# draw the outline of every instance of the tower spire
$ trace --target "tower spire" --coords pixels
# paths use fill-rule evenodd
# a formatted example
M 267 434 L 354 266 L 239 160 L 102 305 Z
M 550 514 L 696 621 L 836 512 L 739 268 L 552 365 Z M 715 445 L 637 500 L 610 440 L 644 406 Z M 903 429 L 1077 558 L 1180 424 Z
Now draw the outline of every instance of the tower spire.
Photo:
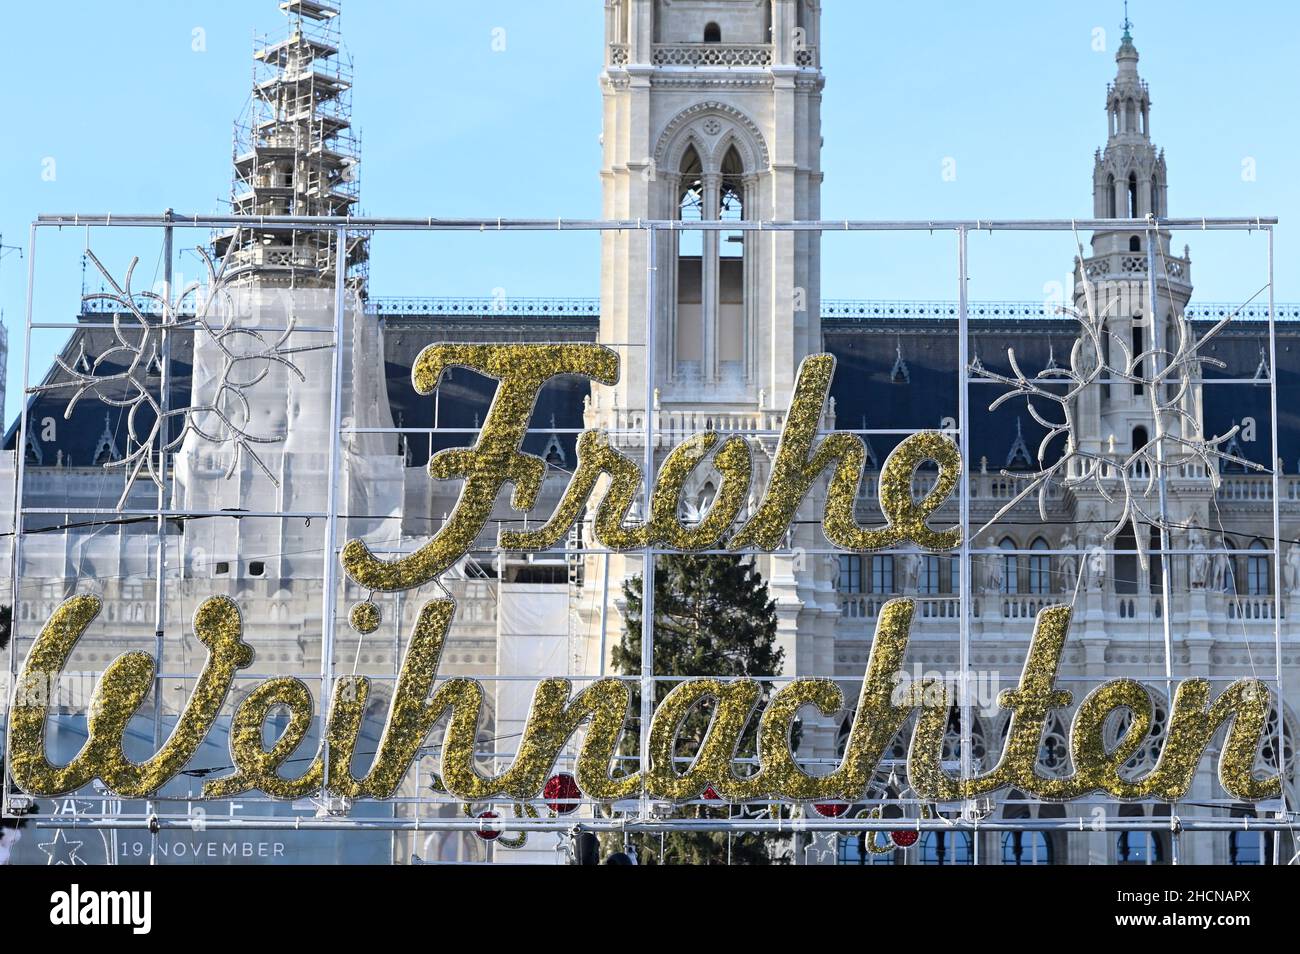
M 1132 22 L 1128 16 L 1126 2 L 1121 41 L 1116 54 L 1116 60 L 1118 67 L 1114 86 L 1140 86 L 1145 92 L 1145 87 L 1140 78 L 1137 71 L 1137 64 L 1140 59 L 1131 35 Z
M 1106 103 L 1108 125 L 1106 145 L 1096 158 L 1094 174 L 1094 214 L 1099 218 L 1141 218 L 1150 213 L 1158 217 L 1166 215 L 1166 184 L 1163 154 L 1151 143 L 1151 102 L 1149 88 L 1138 72 L 1139 55 L 1132 41 L 1131 26 L 1126 3 L 1122 41 L 1115 55 L 1117 70 L 1114 80 L 1107 86 Z
M 347 216 L 358 199 L 359 142 L 352 131 L 350 97 L 352 83 L 351 64 L 341 49 L 338 4 L 304 0 L 282 0 L 278 6 L 288 21 L 287 35 L 278 41 L 261 43 L 254 53 L 254 82 L 248 111 L 236 125 L 232 208 L 236 214 L 254 216 Z M 260 224 L 228 231 L 217 237 L 214 248 L 220 256 L 230 249 L 232 268 L 264 281 L 281 280 L 298 284 L 333 283 L 335 233 Z M 350 283 L 365 285 L 367 253 L 365 239 L 351 239 L 346 253 Z
M 1096 152 L 1093 179 L 1095 218 L 1117 220 L 1112 227 L 1098 229 L 1091 237 L 1091 255 L 1076 262 L 1074 304 L 1083 313 L 1100 306 L 1110 344 L 1121 341 L 1129 354 L 1140 355 L 1152 348 L 1169 348 L 1172 317 L 1183 314 L 1192 293 L 1190 257 L 1173 254 L 1170 233 L 1163 223 L 1168 216 L 1165 154 L 1152 143 L 1150 124 L 1151 101 L 1148 87 L 1137 71 L 1139 55 L 1132 41 L 1131 24 L 1126 7 L 1123 38 L 1116 53 L 1117 73 L 1106 89 L 1108 132 L 1104 148 Z M 1145 444 L 1154 433 L 1149 394 L 1141 384 L 1123 383 L 1108 386 L 1082 400 L 1075 417 L 1082 422 L 1078 444 L 1093 453 L 1107 453 L 1115 440 L 1122 446 Z M 1170 434 L 1181 424 L 1163 428 Z M 1095 305 L 1105 295 L 1105 305 Z

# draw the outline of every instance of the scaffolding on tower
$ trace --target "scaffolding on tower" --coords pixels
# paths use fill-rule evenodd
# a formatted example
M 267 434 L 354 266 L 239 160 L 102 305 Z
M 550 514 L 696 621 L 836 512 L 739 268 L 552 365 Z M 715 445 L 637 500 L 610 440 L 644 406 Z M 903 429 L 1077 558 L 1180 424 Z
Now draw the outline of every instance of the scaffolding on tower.
M 339 40 L 339 7 L 308 0 L 285 0 L 278 5 L 289 21 L 288 35 L 275 42 L 263 37 L 255 48 L 252 93 L 248 108 L 235 126 L 231 205 L 235 214 L 253 216 L 343 216 L 356 213 L 360 143 L 351 121 L 352 65 Z M 333 283 L 336 232 L 260 223 L 221 232 L 213 238 L 217 256 L 227 256 L 228 274 L 239 278 L 278 279 L 290 285 Z M 368 235 L 349 235 L 346 253 L 348 283 L 364 294 L 368 273 Z

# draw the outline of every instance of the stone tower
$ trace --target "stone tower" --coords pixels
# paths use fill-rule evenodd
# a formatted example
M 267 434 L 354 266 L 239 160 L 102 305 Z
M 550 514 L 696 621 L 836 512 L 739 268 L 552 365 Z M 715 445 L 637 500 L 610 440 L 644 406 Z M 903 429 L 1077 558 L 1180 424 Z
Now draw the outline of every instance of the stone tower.
M 820 218 L 820 101 L 824 81 L 819 64 L 820 5 L 814 0 L 609 0 L 606 4 L 606 63 L 603 76 L 603 216 L 609 219 L 703 220 L 815 220 Z M 819 236 L 808 232 L 660 232 L 655 267 L 653 407 L 646 409 L 648 240 L 643 232 L 605 233 L 603 238 L 600 340 L 619 348 L 623 372 L 618 386 L 594 389 L 586 425 L 616 429 L 625 451 L 640 462 L 645 414 L 653 415 L 658 460 L 689 434 L 710 428 L 725 432 L 753 432 L 755 500 L 764 488 L 801 359 L 821 350 Z M 813 492 L 806 506 L 811 523 L 796 523 L 782 555 L 759 555 L 758 565 L 777 603 L 785 674 L 833 673 L 834 624 L 838 614 L 829 561 L 806 553 L 824 547 L 813 511 Z M 607 627 L 611 646 L 621 632 L 618 580 L 641 572 L 639 558 L 610 557 L 609 620 L 589 621 L 587 633 Z M 685 499 L 707 504 L 717 484 L 717 474 L 701 466 L 686 487 Z M 588 588 L 602 580 L 601 558 L 591 558 L 585 576 Z M 808 751 L 822 747 L 817 728 L 805 731 Z
M 610 0 L 606 3 L 607 53 L 604 74 L 603 190 L 605 218 L 806 220 L 820 217 L 820 99 L 823 80 L 816 55 L 820 13 L 814 0 Z M 663 390 L 663 411 L 725 410 L 750 415 L 787 402 L 800 358 L 820 349 L 818 239 L 809 233 L 698 232 L 661 236 L 657 269 L 655 385 Z M 646 241 L 643 233 L 606 234 L 603 251 L 601 339 L 634 343 L 645 341 Z M 644 361 L 627 361 L 610 411 L 644 411 Z
M 1087 310 L 1083 278 L 1093 285 L 1094 307 L 1110 334 L 1103 340 L 1109 364 L 1123 364 L 1124 352 L 1115 339 L 1121 340 L 1134 356 L 1154 347 L 1172 348 L 1171 316 L 1182 314 L 1192 292 L 1188 254 L 1177 257 L 1171 251 L 1170 233 L 1161 227 L 1152 233 L 1142 229 L 1098 230 L 1091 238 L 1091 254 L 1082 260 L 1082 274 L 1076 262 L 1074 306 Z M 1127 24 L 1116 57 L 1118 74 L 1107 90 L 1108 139 L 1105 148 L 1096 152 L 1094 172 L 1094 217 L 1143 220 L 1167 217 L 1167 181 L 1164 155 L 1150 140 L 1150 91 L 1137 72 L 1138 55 Z M 1151 396 L 1140 386 L 1125 382 L 1110 382 L 1084 396 L 1081 418 L 1085 450 L 1123 454 L 1136 449 L 1134 443 L 1154 436 Z M 1148 266 L 1153 251 L 1155 266 L 1155 307 L 1151 305 L 1151 284 Z M 1150 375 L 1154 363 L 1149 359 L 1142 367 Z M 1148 249 L 1148 233 L 1154 235 L 1155 249 Z
M 279 5 L 289 22 L 285 37 L 253 52 L 257 70 L 249 112 L 236 128 L 232 208 L 252 223 L 217 235 L 212 250 L 224 266 L 219 293 L 212 296 L 209 324 L 220 329 L 224 322 L 241 330 L 235 338 L 195 332 L 192 406 L 212 409 L 195 416 L 198 429 L 187 436 L 176 458 L 176 502 L 187 509 L 318 513 L 326 509 L 331 446 L 333 346 L 328 330 L 334 326 L 338 232 L 263 223 L 253 216 L 345 216 L 357 200 L 357 143 L 350 133 L 350 67 L 341 51 L 337 7 L 308 0 L 287 0 Z M 319 578 L 321 571 L 321 523 L 273 518 L 205 521 L 188 529 L 187 574 L 273 581 Z M 344 427 L 392 427 L 383 369 L 383 344 L 378 322 L 364 310 L 367 246 L 364 234 L 346 237 L 340 419 Z M 387 436 L 348 430 L 340 441 L 339 499 L 341 511 L 352 516 L 340 533 L 393 542 L 399 537 L 404 460 Z M 263 356 L 283 336 L 281 358 Z
M 1110 371 L 1078 398 L 1079 448 L 1120 464 L 1143 447 L 1174 460 L 1182 451 L 1173 441 L 1157 441 L 1160 433 L 1193 438 L 1202 421 L 1201 387 L 1196 376 L 1178 404 L 1189 418 L 1161 408 L 1178 395 L 1177 384 L 1145 385 L 1120 376 L 1126 361 L 1157 348 L 1136 369 L 1149 378 L 1178 347 L 1175 318 L 1183 314 L 1192 293 L 1189 254 L 1173 255 L 1169 231 L 1157 225 L 1154 230 L 1145 227 L 1096 231 L 1091 238 L 1091 254 L 1076 262 L 1074 304 L 1084 314 L 1088 309 L 1085 281 L 1092 291 L 1094 312 L 1104 321 L 1103 356 Z M 1157 222 L 1168 215 L 1165 158 L 1150 139 L 1150 90 L 1137 71 L 1138 56 L 1127 20 L 1117 56 L 1118 74 L 1107 90 L 1108 140 L 1095 156 L 1094 217 Z M 1102 535 L 1119 521 L 1124 502 L 1117 479 L 1110 481 L 1114 499 L 1106 500 L 1093 483 L 1079 485 L 1073 492 L 1081 545 L 1089 549 L 1103 546 L 1123 551 L 1108 558 L 1105 574 L 1090 571 L 1081 620 L 1091 663 L 1099 673 L 1108 624 L 1102 587 L 1120 596 L 1161 600 L 1163 575 L 1168 571 L 1173 595 L 1188 587 L 1185 560 L 1152 555 L 1146 564 L 1131 553 L 1137 547 L 1160 548 L 1159 529 L 1132 520 L 1107 544 Z M 1202 467 L 1195 465 L 1170 469 L 1165 478 L 1167 523 L 1173 527 L 1207 528 L 1213 489 Z M 1188 640 L 1207 632 L 1204 590 L 1194 592 L 1184 627 Z M 1160 517 L 1158 493 L 1139 480 L 1135 485 L 1139 505 L 1151 516 Z M 1199 529 L 1169 533 L 1170 547 L 1205 545 L 1208 541 Z M 1129 475 L 1143 477 L 1149 465 L 1141 461 Z

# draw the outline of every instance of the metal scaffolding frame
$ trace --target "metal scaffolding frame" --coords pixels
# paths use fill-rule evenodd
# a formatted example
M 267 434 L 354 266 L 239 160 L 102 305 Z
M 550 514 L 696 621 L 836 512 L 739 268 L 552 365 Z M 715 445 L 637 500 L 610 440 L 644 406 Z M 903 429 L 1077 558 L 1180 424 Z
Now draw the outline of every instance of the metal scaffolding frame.
M 322 515 L 326 523 L 322 602 L 321 720 L 333 681 L 339 538 L 338 474 L 341 467 L 343 348 L 345 303 L 350 258 L 359 236 L 378 231 L 643 231 L 648 250 L 645 340 L 628 346 L 644 348 L 647 409 L 654 406 L 657 242 L 661 233 L 686 230 L 762 232 L 843 232 L 948 231 L 957 236 L 957 318 L 959 334 L 959 414 L 955 433 L 964 463 L 957 504 L 963 533 L 960 549 L 959 640 L 961 672 L 970 675 L 971 555 L 995 551 L 973 547 L 970 538 L 970 386 L 980 382 L 969 376 L 968 236 L 976 231 L 1181 230 L 1264 231 L 1268 238 L 1268 320 L 1273 457 L 1277 450 L 1276 321 L 1273 287 L 1273 230 L 1277 220 L 1269 217 L 1147 219 L 1003 219 L 883 221 L 715 221 L 389 218 L 301 215 L 160 215 L 42 215 L 30 228 L 23 370 L 24 392 L 29 388 L 38 231 L 68 227 L 162 229 L 168 255 L 164 287 L 170 290 L 173 235 L 176 228 L 210 230 L 225 234 L 244 229 L 321 233 L 329 237 L 334 298 L 329 507 Z M 740 832 L 876 832 L 914 826 L 917 831 L 1085 830 L 1083 819 L 985 819 L 974 801 L 966 802 L 957 818 L 779 818 L 677 819 L 661 817 L 643 787 L 636 817 L 530 818 L 503 820 L 499 826 L 514 831 L 574 831 L 654 832 L 707 829 Z M 403 817 L 390 819 L 247 817 L 207 821 L 211 829 L 292 830 L 483 831 L 482 819 Z M 1279 831 L 1293 826 L 1284 782 L 1282 799 L 1273 818 L 1181 817 L 1177 815 L 1105 818 L 1108 831 L 1171 831 L 1176 852 L 1181 831 Z M 638 679 L 641 689 L 640 760 L 646 764 L 654 682 L 654 670 L 653 605 L 655 556 L 665 550 L 649 545 L 643 551 L 642 667 Z M 1278 471 L 1273 467 L 1273 627 L 1279 766 L 1285 777 L 1288 770 L 1282 738 L 1286 711 L 1282 692 L 1281 561 Z M 24 487 L 28 414 L 22 414 L 19 427 L 14 513 L 12 601 L 16 609 L 20 594 L 25 514 Z M 42 827 L 145 829 L 156 832 L 189 825 L 176 817 L 157 817 L 151 800 L 148 817 L 107 817 L 94 820 L 47 817 L 36 822 Z M 163 564 L 166 558 L 165 523 L 176 512 L 167 508 L 165 490 L 160 487 L 153 516 L 157 521 L 158 585 L 156 595 L 158 682 L 164 679 L 162 645 L 166 616 Z M 972 704 L 967 693 L 961 708 L 961 777 L 971 779 Z M 644 431 L 645 494 L 649 494 L 654 471 L 655 415 L 646 413 Z M 1166 687 L 1174 681 L 1170 612 L 1162 619 Z M 16 630 L 7 656 L 11 687 L 18 671 Z M 4 771 L 5 813 L 17 807 L 5 761 Z M 561 552 L 602 553 L 570 537 Z M 1172 547 L 1164 529 L 1160 552 L 1171 555 L 1190 551 Z M 1151 250 L 1147 269 L 1153 298 L 1157 294 Z M 168 380 L 170 356 L 165 346 L 161 357 L 164 383 Z M 1168 572 L 1162 578 L 1165 606 L 1170 607 Z M 155 739 L 161 738 L 160 709 L 155 706 Z M 398 433 L 411 429 L 377 428 L 371 431 Z M 1275 863 L 1281 840 L 1274 838 Z

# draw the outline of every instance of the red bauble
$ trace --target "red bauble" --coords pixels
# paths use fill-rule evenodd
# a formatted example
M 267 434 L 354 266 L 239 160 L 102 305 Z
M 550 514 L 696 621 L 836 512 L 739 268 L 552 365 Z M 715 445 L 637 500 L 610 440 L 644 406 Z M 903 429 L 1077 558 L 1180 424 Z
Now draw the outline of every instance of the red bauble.
M 487 841 L 492 841 L 498 838 L 501 833 L 500 829 L 493 827 L 489 824 L 483 824 L 481 828 L 475 831 L 474 834 L 481 839 Z M 498 818 L 500 816 L 496 812 L 490 811 L 484 811 L 475 817 L 482 822 L 487 822 Z
M 702 797 L 707 800 L 721 800 L 721 798 L 712 785 L 710 785 L 705 790 Z
M 834 818 L 840 817 L 846 813 L 849 807 L 848 803 L 829 802 L 825 803 L 815 803 L 813 807 L 816 812 L 823 817 Z
M 903 848 L 907 848 L 916 843 L 920 834 L 913 829 L 891 831 L 890 836 L 896 846 Z
M 543 791 L 543 796 L 548 806 L 554 813 L 562 815 L 571 813 L 577 810 L 581 792 L 573 775 L 562 772 L 552 776 L 546 781 Z

